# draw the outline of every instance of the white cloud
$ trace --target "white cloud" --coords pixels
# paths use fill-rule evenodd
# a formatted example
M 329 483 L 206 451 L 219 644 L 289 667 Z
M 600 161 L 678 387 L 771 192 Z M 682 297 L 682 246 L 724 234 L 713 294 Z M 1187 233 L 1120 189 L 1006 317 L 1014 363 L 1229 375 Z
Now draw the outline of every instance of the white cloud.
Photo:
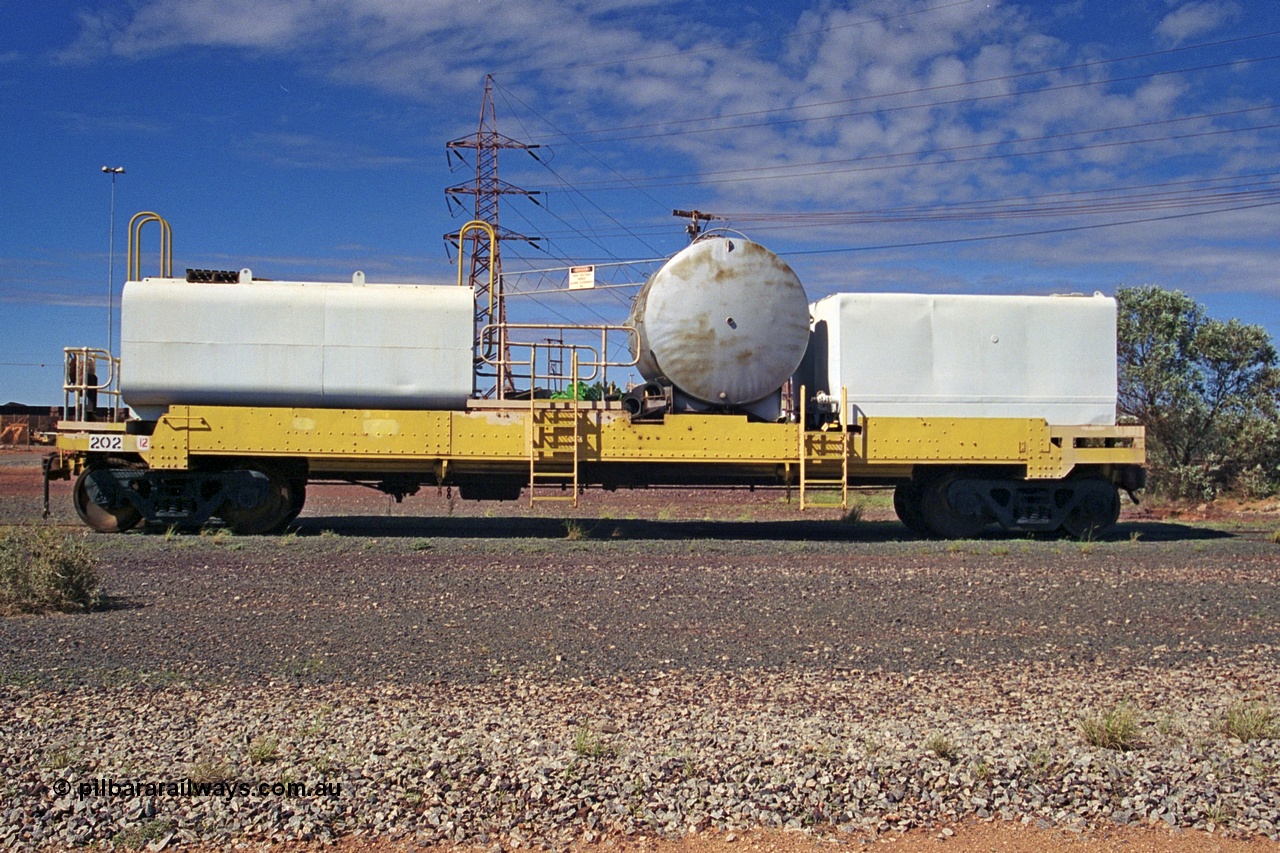
M 242 150 L 253 158 L 273 162 L 279 165 L 297 168 L 341 169 L 395 168 L 404 169 L 415 165 L 414 158 L 386 155 L 363 147 L 312 134 L 259 132 L 250 134 L 241 143 Z
M 1156 27 L 1155 32 L 1158 37 L 1167 43 L 1175 45 L 1183 43 L 1193 38 L 1211 32 L 1239 15 L 1241 9 L 1235 2 L 1192 2 L 1181 6 L 1164 17 Z
M 130 18 L 86 17 L 78 48 L 131 56 L 196 47 L 234 48 L 286 58 L 308 73 L 429 103 L 457 125 L 440 128 L 442 139 L 469 131 L 483 73 L 495 73 L 504 107 L 521 115 L 526 133 L 549 133 L 525 105 L 564 130 L 621 128 L 608 136 L 640 138 L 589 146 L 587 154 L 561 139 L 544 140 L 558 150 L 557 169 L 570 181 L 615 179 L 601 161 L 639 181 L 660 174 L 779 168 L 786 180 L 743 181 L 769 172 L 745 172 L 721 183 L 653 188 L 650 196 L 674 203 L 734 210 L 865 209 L 1007 197 L 1135 182 L 1179 158 L 1242 169 L 1266 159 L 1267 146 L 1251 152 L 1242 136 L 1099 148 L 1099 143 L 1224 126 L 1208 120 L 1160 131 L 1161 122 L 1213 106 L 1194 97 L 1186 81 L 1173 75 L 1119 85 L 1105 83 L 1112 67 L 1070 68 L 1099 55 L 1040 27 L 1030 8 L 1000 2 L 960 3 L 927 11 L 901 0 L 823 3 L 806 9 L 768 31 L 788 40 L 759 47 L 723 20 L 695 15 L 675 0 L 481 0 L 463 3 L 427 0 L 148 0 Z M 247 139 L 250 149 L 284 164 L 323 168 L 384 162 L 376 152 L 350 149 L 313 137 L 270 135 Z M 1240 13 L 1236 4 L 1197 0 L 1173 10 L 1157 27 L 1159 37 L 1175 45 L 1219 26 Z M 859 243 L 909 241 L 900 225 L 857 234 Z M 676 133 L 709 127 L 733 128 L 711 133 Z M 956 226 L 957 233 L 978 233 L 980 226 Z M 1126 136 L 1104 129 L 1132 125 Z

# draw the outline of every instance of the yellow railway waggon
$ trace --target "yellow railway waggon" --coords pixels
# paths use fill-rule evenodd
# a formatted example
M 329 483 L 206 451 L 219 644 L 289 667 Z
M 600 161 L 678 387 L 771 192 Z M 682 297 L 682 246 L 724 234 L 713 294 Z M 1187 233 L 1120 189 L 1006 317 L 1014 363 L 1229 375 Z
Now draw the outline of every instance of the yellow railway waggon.
M 466 500 L 577 500 L 580 490 L 702 485 L 794 488 L 802 510 L 816 488 L 838 490 L 845 505 L 852 485 L 892 486 L 898 517 L 918 536 L 970 537 L 992 527 L 1096 536 L 1116 524 L 1122 491 L 1144 486 L 1144 431 L 1116 423 L 1115 300 L 1100 296 L 1045 297 L 840 293 L 811 304 L 794 272 L 779 256 L 737 234 L 712 232 L 673 256 L 642 287 L 624 324 L 596 326 L 513 324 L 494 305 L 494 281 L 478 301 L 474 288 L 460 285 L 376 285 L 357 272 L 350 282 L 280 282 L 255 279 L 251 271 L 190 270 L 179 279 L 162 253 L 160 276 L 142 278 L 130 243 L 130 278 L 121 304 L 121 356 L 88 348 L 67 348 L 66 412 L 45 477 L 74 477 L 73 501 L 80 518 L 98 532 L 119 532 L 141 525 L 198 527 L 216 518 L 241 535 L 282 531 L 303 510 L 309 481 L 368 485 L 401 499 L 425 487 L 450 487 Z M 638 371 L 641 380 L 619 388 L 608 371 Z M 490 226 L 475 221 L 464 227 L 493 237 Z

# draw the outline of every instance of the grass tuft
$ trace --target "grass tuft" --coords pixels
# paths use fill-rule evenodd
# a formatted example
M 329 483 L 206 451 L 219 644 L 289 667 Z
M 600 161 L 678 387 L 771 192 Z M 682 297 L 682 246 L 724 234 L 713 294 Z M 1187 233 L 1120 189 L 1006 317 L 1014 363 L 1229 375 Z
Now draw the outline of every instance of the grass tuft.
M 588 725 L 582 724 L 576 732 L 573 745 L 574 751 L 578 756 L 594 759 L 609 755 L 611 751 L 600 736 L 592 732 Z
M 235 771 L 229 764 L 223 761 L 215 761 L 207 759 L 200 759 L 190 766 L 188 776 L 193 782 L 215 784 L 213 783 L 232 781 Z
M 1221 825 L 1226 824 L 1234 815 L 1234 811 L 1228 806 L 1217 800 L 1214 805 L 1205 808 L 1204 812 L 1204 816 L 1207 821 L 1216 825 Z
M 566 532 L 566 539 L 572 541 L 577 541 L 584 540 L 589 538 L 589 531 L 582 523 L 576 520 L 570 519 L 563 522 Z
M 279 744 L 277 738 L 257 738 L 249 745 L 248 756 L 252 764 L 259 765 L 274 762 L 279 758 Z
M 1124 703 L 1103 713 L 1081 719 L 1080 724 L 1080 731 L 1086 743 L 1095 747 L 1120 751 L 1131 751 L 1143 747 L 1138 716 L 1132 708 Z
M 1226 734 L 1243 742 L 1280 737 L 1280 724 L 1272 707 L 1256 702 L 1238 704 L 1228 709 L 1225 713 L 1223 723 L 1223 730 Z
M 955 744 L 943 734 L 939 733 L 931 736 L 925 745 L 934 755 L 950 764 L 955 762 L 959 756 L 959 751 Z
M 140 850 L 146 846 L 159 841 L 172 832 L 174 827 L 170 821 L 157 819 L 152 819 L 140 825 L 123 829 L 113 837 L 112 842 L 115 847 L 130 850 Z
M 97 572 L 97 559 L 83 540 L 58 533 L 49 528 L 27 527 L 14 527 L 0 534 L 0 615 L 12 615 L 20 613 L 67 612 L 84 612 L 94 609 L 101 601 Z
M 1031 778 L 1038 780 L 1043 778 L 1047 775 L 1053 764 L 1053 757 L 1049 749 L 1044 746 L 1039 746 L 1027 759 Z
M 53 750 L 45 760 L 49 768 L 55 770 L 64 770 L 73 767 L 79 759 L 79 750 L 68 747 Z

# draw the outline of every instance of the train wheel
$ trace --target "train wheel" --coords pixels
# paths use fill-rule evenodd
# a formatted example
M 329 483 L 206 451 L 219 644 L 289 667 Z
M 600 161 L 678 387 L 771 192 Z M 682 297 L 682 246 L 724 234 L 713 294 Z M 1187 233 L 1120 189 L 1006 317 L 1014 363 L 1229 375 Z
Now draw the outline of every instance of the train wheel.
M 304 508 L 306 499 L 306 479 L 295 479 L 290 481 L 290 488 L 292 498 L 290 510 L 285 521 L 285 525 L 292 523 L 298 516 Z
M 1074 489 L 1074 506 L 1062 522 L 1062 529 L 1069 535 L 1077 539 L 1090 539 L 1104 534 L 1118 522 L 1120 511 L 1120 501 L 1117 488 L 1106 478 L 1090 476 L 1073 481 Z
M 96 465 L 85 469 L 78 477 L 73 488 L 73 501 L 78 515 L 85 524 L 98 532 L 109 533 L 125 532 L 138 524 L 142 519 L 142 513 L 130 500 L 108 466 Z
M 980 505 L 957 507 L 953 505 L 948 495 L 950 487 L 958 478 L 953 475 L 938 478 L 924 485 L 920 505 L 922 520 L 927 530 L 935 536 L 946 539 L 967 539 L 979 535 L 989 522 L 981 512 Z
M 253 482 L 243 484 L 221 507 L 218 514 L 236 535 L 259 535 L 278 532 L 288 523 L 298 499 L 294 490 L 294 483 L 274 470 L 264 466 L 247 469 Z M 302 510 L 299 503 L 297 511 Z
M 921 484 L 916 481 L 898 484 L 894 489 L 893 502 L 895 511 L 900 521 L 915 535 L 925 537 L 932 535 L 924 520 L 921 504 L 922 503 Z

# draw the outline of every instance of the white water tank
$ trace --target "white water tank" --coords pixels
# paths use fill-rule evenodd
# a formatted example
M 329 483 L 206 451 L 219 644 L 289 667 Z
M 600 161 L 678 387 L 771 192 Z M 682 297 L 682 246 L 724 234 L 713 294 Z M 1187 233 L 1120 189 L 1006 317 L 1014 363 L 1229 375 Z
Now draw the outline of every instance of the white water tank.
M 886 293 L 838 293 L 814 303 L 815 373 L 819 387 L 837 397 L 844 386 L 852 415 L 902 417 L 1041 418 L 1053 425 L 1115 424 L 1117 387 L 1115 299 L 1102 296 L 1041 296 L 941 295 Z
M 243 274 L 239 283 L 194 283 L 172 278 L 150 278 L 125 284 L 121 311 L 121 388 L 123 401 L 144 419 L 155 419 L 170 405 L 202 405 L 413 409 L 462 409 L 473 390 L 473 290 L 456 286 L 365 284 L 359 273 L 352 283 L 255 281 Z

